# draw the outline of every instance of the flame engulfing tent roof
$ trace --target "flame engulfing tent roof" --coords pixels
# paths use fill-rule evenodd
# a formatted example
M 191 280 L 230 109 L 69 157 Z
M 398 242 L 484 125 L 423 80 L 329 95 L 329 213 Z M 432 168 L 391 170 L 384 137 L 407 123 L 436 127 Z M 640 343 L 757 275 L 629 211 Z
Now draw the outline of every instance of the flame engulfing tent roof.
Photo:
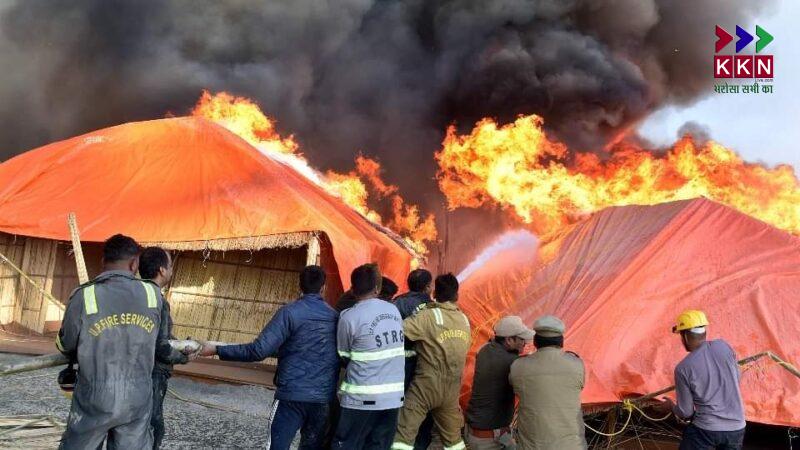
M 800 239 L 720 204 L 701 199 L 650 206 L 613 207 L 596 214 L 539 248 L 538 255 L 522 264 L 517 256 L 515 268 L 497 269 L 509 260 L 500 254 L 484 269 L 501 275 L 490 280 L 477 273 L 464 282 L 460 302 L 474 323 L 491 322 L 476 332 L 488 337 L 493 319 L 509 310 L 531 324 L 539 315 L 551 313 L 563 318 L 567 325 L 566 348 L 580 354 L 587 367 L 586 386 L 581 399 L 586 404 L 613 403 L 629 395 L 650 393 L 673 383 L 673 368 L 686 354 L 670 328 L 678 314 L 685 309 L 702 309 L 709 315 L 709 339 L 723 338 L 732 345 L 740 358 L 769 350 L 794 363 L 800 362 L 800 341 L 794 338 L 800 326 Z M 773 364 L 743 373 L 741 384 L 748 421 L 791 426 L 800 426 L 800 380 Z M 495 295 L 504 284 L 504 295 Z
M 338 199 L 330 195 L 291 168 L 269 158 L 226 129 L 202 118 L 183 117 L 124 124 L 43 146 L 0 164 L 0 232 L 60 240 L 69 240 L 66 218 L 69 212 L 75 212 L 80 223 L 82 240 L 99 242 L 116 233 L 124 233 L 144 242 L 182 244 L 176 248 L 203 248 L 210 243 L 241 249 L 237 242 L 253 248 L 273 246 L 294 233 L 322 231 L 330 239 L 344 287 L 349 285 L 349 273 L 358 263 L 377 262 L 386 275 L 396 280 L 404 280 L 412 255 L 400 245 Z

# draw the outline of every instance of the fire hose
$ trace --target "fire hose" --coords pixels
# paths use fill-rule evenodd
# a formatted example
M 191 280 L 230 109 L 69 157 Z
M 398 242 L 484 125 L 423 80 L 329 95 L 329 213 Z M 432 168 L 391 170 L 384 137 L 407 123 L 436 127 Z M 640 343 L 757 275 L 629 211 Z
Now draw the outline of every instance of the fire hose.
M 60 353 L 54 353 L 30 358 L 20 361 L 13 361 L 0 364 L 0 376 L 9 375 L 58 366 L 69 364 L 67 357 Z M 170 340 L 169 343 L 175 349 L 182 352 L 188 348 L 193 353 L 200 350 L 200 343 L 193 340 Z M 216 345 L 226 345 L 223 343 L 211 342 Z

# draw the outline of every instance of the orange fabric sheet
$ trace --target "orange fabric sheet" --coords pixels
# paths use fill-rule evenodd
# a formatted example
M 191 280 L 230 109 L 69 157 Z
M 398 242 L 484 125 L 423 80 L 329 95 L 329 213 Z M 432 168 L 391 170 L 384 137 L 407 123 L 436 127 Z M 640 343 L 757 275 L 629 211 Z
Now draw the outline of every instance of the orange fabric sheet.
M 142 242 L 202 241 L 225 238 L 238 238 L 307 231 L 322 231 L 330 238 L 343 286 L 348 287 L 350 270 L 362 263 L 377 262 L 386 276 L 403 281 L 410 267 L 411 254 L 338 199 L 330 195 L 291 168 L 271 159 L 224 128 L 202 118 L 185 117 L 124 124 L 47 145 L 20 155 L 0 164 L 0 231 L 13 234 L 63 240 L 70 240 L 66 218 L 69 211 L 77 214 L 82 240 L 99 242 L 116 233 L 127 234 Z
M 684 309 L 704 309 L 710 320 L 709 339 L 723 338 L 732 345 L 740 359 L 769 349 L 791 362 L 800 364 L 800 341 L 796 338 L 800 323 L 800 239 L 722 205 L 702 199 L 651 206 L 633 206 L 613 208 L 597 213 L 538 250 L 538 257 L 494 258 L 485 269 L 499 275 L 481 278 L 481 272 L 464 281 L 460 302 L 475 325 L 510 311 L 521 316 L 530 325 L 539 315 L 551 313 L 563 318 L 568 328 L 565 347 L 581 355 L 587 367 L 587 383 L 581 399 L 585 404 L 613 403 L 627 396 L 652 392 L 673 384 L 673 368 L 686 354 L 677 336 L 670 329 L 677 315 Z M 800 380 L 770 361 L 763 361 L 742 374 L 741 384 L 748 421 L 791 426 L 800 426 Z M 481 345 L 491 334 L 489 323 L 477 338 Z M 465 374 L 471 379 L 471 367 Z

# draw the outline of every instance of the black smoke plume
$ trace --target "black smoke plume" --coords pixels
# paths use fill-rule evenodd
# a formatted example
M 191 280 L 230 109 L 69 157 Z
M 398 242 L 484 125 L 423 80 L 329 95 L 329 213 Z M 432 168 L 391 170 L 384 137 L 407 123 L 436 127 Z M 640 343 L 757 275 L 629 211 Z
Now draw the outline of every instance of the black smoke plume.
M 508 121 L 519 114 L 540 113 L 556 136 L 581 149 L 597 148 L 618 131 L 640 119 L 655 108 L 668 103 L 688 103 L 709 91 L 715 24 L 748 24 L 766 2 L 741 0 L 341 0 L 227 1 L 173 0 L 7 0 L 0 4 L 0 121 L 0 159 L 55 140 L 122 122 L 185 114 L 197 100 L 202 89 L 223 90 L 255 99 L 275 119 L 281 131 L 294 133 L 313 162 L 328 169 L 350 167 L 355 152 L 379 156 L 390 171 L 389 180 L 407 186 L 433 177 L 431 153 L 438 148 L 446 125 L 453 123 L 466 130 L 485 115 Z

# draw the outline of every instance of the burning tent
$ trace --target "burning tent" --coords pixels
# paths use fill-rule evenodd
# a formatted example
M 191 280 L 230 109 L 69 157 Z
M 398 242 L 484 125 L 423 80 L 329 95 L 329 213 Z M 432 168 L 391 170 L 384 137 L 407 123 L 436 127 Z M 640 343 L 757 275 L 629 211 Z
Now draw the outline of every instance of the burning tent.
M 460 303 L 475 325 L 475 347 L 487 342 L 495 318 L 507 313 L 517 314 L 530 324 L 540 315 L 550 313 L 563 317 L 567 325 L 566 347 L 582 356 L 587 368 L 586 386 L 582 398 L 585 405 L 617 402 L 626 397 L 653 392 L 672 384 L 672 369 L 686 353 L 669 328 L 681 309 L 705 309 L 710 319 L 709 338 L 725 338 L 742 358 L 769 349 L 788 361 L 800 362 L 800 344 L 794 337 L 800 325 L 800 304 L 796 298 L 800 288 L 800 239 L 721 204 L 703 198 L 648 206 L 626 206 L 605 209 L 549 238 L 535 251 L 520 251 L 519 247 L 500 251 L 464 281 Z M 800 425 L 800 381 L 773 363 L 746 368 L 741 382 L 748 421 L 790 426 Z M 473 371 L 471 364 L 466 370 L 468 388 Z
M 350 272 L 358 263 L 377 262 L 386 275 L 396 280 L 404 280 L 413 256 L 396 236 L 371 222 L 285 164 L 269 158 L 225 128 L 203 118 L 185 117 L 124 124 L 90 133 L 26 152 L 0 165 L 0 251 L 57 299 L 66 300 L 77 283 L 76 267 L 70 252 L 67 213 L 76 212 L 90 275 L 97 274 L 102 241 L 116 233 L 128 234 L 144 244 L 158 245 L 177 251 L 173 280 L 166 296 L 171 301 L 176 335 L 224 341 L 247 341 L 255 337 L 277 308 L 297 293 L 297 272 L 308 263 L 320 263 L 330 275 L 325 295 L 332 300 L 347 286 Z M 16 323 L 39 334 L 58 324 L 63 305 L 54 304 L 18 275 L 8 264 L 0 264 L 0 324 Z

